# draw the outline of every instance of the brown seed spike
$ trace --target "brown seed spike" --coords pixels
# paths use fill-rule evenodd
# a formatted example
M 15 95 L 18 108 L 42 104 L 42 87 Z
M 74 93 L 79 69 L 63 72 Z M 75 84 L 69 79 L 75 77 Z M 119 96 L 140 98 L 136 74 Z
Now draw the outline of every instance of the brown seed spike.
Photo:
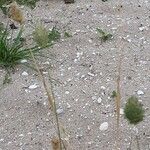
M 55 138 L 54 137 L 51 141 L 53 150 L 60 150 L 60 143 L 59 139 Z
M 13 2 L 9 5 L 9 7 L 8 16 L 13 20 L 21 24 L 25 23 L 24 22 L 24 18 L 23 14 L 18 5 L 15 1 Z

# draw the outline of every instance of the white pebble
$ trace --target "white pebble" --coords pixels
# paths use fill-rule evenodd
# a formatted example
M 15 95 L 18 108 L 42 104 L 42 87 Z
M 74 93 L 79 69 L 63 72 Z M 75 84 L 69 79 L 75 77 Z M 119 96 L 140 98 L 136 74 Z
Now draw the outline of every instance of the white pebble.
M 94 77 L 94 74 L 89 72 L 88 75 Z
M 103 90 L 107 89 L 103 86 L 101 86 L 101 89 Z
M 23 73 L 22 71 L 22 76 L 28 76 L 28 73 L 24 71 Z
M 121 107 L 120 109 L 120 115 L 123 115 L 124 113 L 124 111 Z
M 101 124 L 99 129 L 102 131 L 104 131 L 108 129 L 108 124 L 109 123 L 105 122 Z
M 65 94 L 69 94 L 69 91 L 66 91 Z
M 99 104 L 103 101 L 102 100 L 100 97 L 97 99 L 97 103 Z
M 56 112 L 58 113 L 56 114 L 62 114 L 64 112 L 63 108 L 58 108 Z
M 28 60 L 25 59 L 21 60 L 21 63 L 27 63 L 27 61 Z
M 28 88 L 31 89 L 36 89 L 38 86 L 36 83 L 34 84 L 29 86 Z
M 142 90 L 138 90 L 137 93 L 139 95 L 144 95 L 144 92 Z

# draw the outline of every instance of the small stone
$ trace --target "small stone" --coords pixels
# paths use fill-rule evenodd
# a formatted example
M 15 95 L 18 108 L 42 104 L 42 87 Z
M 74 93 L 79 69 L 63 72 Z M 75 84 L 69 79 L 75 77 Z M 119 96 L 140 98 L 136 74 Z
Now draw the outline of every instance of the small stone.
M 104 131 L 108 129 L 108 124 L 109 123 L 105 122 L 101 124 L 99 129 L 102 131 Z
M 103 101 L 102 100 L 100 97 L 97 99 L 97 103 L 99 104 Z
M 139 95 L 144 95 L 144 92 L 142 90 L 138 90 L 137 93 Z
M 120 115 L 123 115 L 124 113 L 124 111 L 121 107 L 120 109 Z
M 90 39 L 89 38 L 89 43 L 93 43 L 94 42 Z
M 27 61 L 28 60 L 25 59 L 21 60 L 21 63 L 27 63 Z
M 67 91 L 64 93 L 68 95 L 69 93 L 69 91 Z
M 92 96 L 92 100 L 96 100 L 98 98 L 96 96 Z
M 41 63 L 44 65 L 49 65 L 51 63 L 48 61 Z
M 56 112 L 58 113 L 56 114 L 62 114 L 64 112 L 63 108 L 58 108 Z
M 28 76 L 28 74 L 25 70 L 23 73 L 22 71 L 22 76 Z
M 101 89 L 103 90 L 107 89 L 103 86 L 101 86 Z
M 38 86 L 36 83 L 34 84 L 29 86 L 28 88 L 32 90 L 32 89 L 36 89 Z
M 94 77 L 95 75 L 93 73 L 89 72 L 88 75 Z
M 67 104 L 67 108 L 70 109 L 71 107 L 71 106 L 68 102 Z

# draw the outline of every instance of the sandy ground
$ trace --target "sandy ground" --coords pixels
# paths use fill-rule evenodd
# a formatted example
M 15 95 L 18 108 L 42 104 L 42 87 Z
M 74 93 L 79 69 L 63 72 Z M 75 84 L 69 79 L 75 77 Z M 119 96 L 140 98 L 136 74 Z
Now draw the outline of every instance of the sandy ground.
M 105 3 L 100 0 L 76 0 L 75 4 L 65 5 L 63 1 L 59 0 L 49 0 L 38 3 L 36 8 L 32 11 L 28 8 L 23 8 L 26 16 L 26 22 L 25 35 L 29 35 L 32 30 L 31 25 L 35 24 L 37 20 L 41 20 L 47 28 L 52 28 L 55 24 L 62 34 L 65 30 L 70 32 L 73 36 L 66 39 L 63 37 L 51 48 L 43 51 L 46 56 L 54 55 L 54 59 L 40 59 L 39 62 L 43 68 L 48 68 L 50 62 L 52 66 L 51 70 L 53 78 L 60 82 L 53 81 L 54 92 L 58 108 L 60 120 L 70 137 L 70 149 L 75 150 L 115 150 L 116 133 L 115 103 L 111 96 L 112 91 L 116 90 L 116 78 L 118 59 L 119 61 L 120 48 L 123 44 L 123 51 L 121 83 L 121 93 L 122 95 L 121 108 L 123 108 L 127 98 L 133 95 L 137 96 L 143 103 L 145 111 L 145 116 L 144 121 L 137 126 L 141 150 L 150 150 L 150 58 L 150 0 L 125 0 L 119 1 L 113 0 L 109 0 Z M 52 120 L 53 116 L 49 110 L 47 98 L 43 88 L 42 84 L 34 71 L 25 67 L 18 66 L 15 72 L 12 76 L 13 82 L 1 88 L 0 93 L 0 150 L 52 150 L 50 143 L 51 138 L 56 135 L 55 125 Z M 121 123 L 120 132 L 121 136 L 120 140 L 121 150 L 127 150 L 131 139 L 131 127 L 121 114 Z M 96 32 L 96 27 L 98 27 L 113 34 L 114 38 L 106 43 L 101 43 Z M 104 131 L 100 131 L 100 125 L 105 122 L 108 122 L 108 129 Z M 0 82 L 2 83 L 5 73 L 1 68 L 0 73 Z M 136 143 L 134 139 L 132 145 L 132 150 L 137 150 Z M 29 85 L 37 84 L 37 88 L 30 90 Z M 0 19 L 5 22 L 7 19 L 0 13 Z M 22 75 L 24 71 L 28 73 L 27 77 Z M 124 38 L 123 42 L 120 43 L 120 38 Z M 45 69 L 45 76 L 47 76 L 47 70 Z

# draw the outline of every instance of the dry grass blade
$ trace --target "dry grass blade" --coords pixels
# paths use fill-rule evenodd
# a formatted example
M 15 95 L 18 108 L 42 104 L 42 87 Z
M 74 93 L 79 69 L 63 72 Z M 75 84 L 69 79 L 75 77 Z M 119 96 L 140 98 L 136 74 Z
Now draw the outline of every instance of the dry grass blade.
M 121 46 L 119 53 L 119 57 L 118 68 L 118 74 L 116 82 L 117 86 L 117 94 L 115 98 L 116 113 L 116 115 L 117 119 L 116 117 L 117 123 L 117 144 L 116 142 L 117 146 L 117 149 L 119 149 L 120 145 L 119 147 L 120 143 L 119 145 L 120 138 L 119 140 L 120 136 L 120 128 L 119 130 L 120 124 L 120 111 L 121 97 L 121 88 L 120 84 L 121 80 L 121 69 L 123 56 L 123 52 L 124 44 L 121 42 L 118 43 L 122 43 Z
M 40 70 L 36 61 L 33 53 L 31 52 L 33 51 L 30 51 L 31 55 L 32 58 L 34 63 L 39 75 L 44 87 L 44 88 L 46 91 L 48 98 L 50 108 L 53 112 L 54 108 L 54 101 L 52 95 L 51 89 L 49 88 L 48 87 L 48 86 L 43 75 L 42 76 L 42 72 Z
M 45 89 L 48 96 L 48 98 L 51 110 L 52 110 L 53 113 L 54 111 L 54 117 L 55 115 L 57 130 L 59 139 L 56 143 L 56 139 L 54 142 L 53 140 L 53 144 L 54 148 L 58 148 L 55 150 L 59 149 L 57 150 L 62 150 L 62 142 L 60 128 L 58 116 L 56 109 L 56 105 L 53 92 L 52 90 L 52 86 L 50 81 L 50 85 L 49 89 L 48 86 L 45 80 L 45 79 L 42 74 L 39 68 L 37 63 L 36 62 L 35 58 L 32 52 L 30 50 L 31 56 L 35 64 L 36 68 L 43 83 Z M 50 79 L 51 81 L 51 78 Z M 60 146 L 57 146 L 58 145 Z
M 52 94 L 53 104 L 54 107 L 53 108 L 54 115 L 56 120 L 57 131 L 59 139 L 60 143 L 59 141 L 60 150 L 62 150 L 62 143 L 63 143 L 64 146 L 64 143 L 62 141 L 61 137 L 61 133 L 60 128 L 59 120 L 56 108 L 56 104 L 54 96 L 53 91 L 51 90 Z M 50 87 L 50 89 L 52 89 L 52 83 L 51 79 L 50 72 L 49 73 Z

